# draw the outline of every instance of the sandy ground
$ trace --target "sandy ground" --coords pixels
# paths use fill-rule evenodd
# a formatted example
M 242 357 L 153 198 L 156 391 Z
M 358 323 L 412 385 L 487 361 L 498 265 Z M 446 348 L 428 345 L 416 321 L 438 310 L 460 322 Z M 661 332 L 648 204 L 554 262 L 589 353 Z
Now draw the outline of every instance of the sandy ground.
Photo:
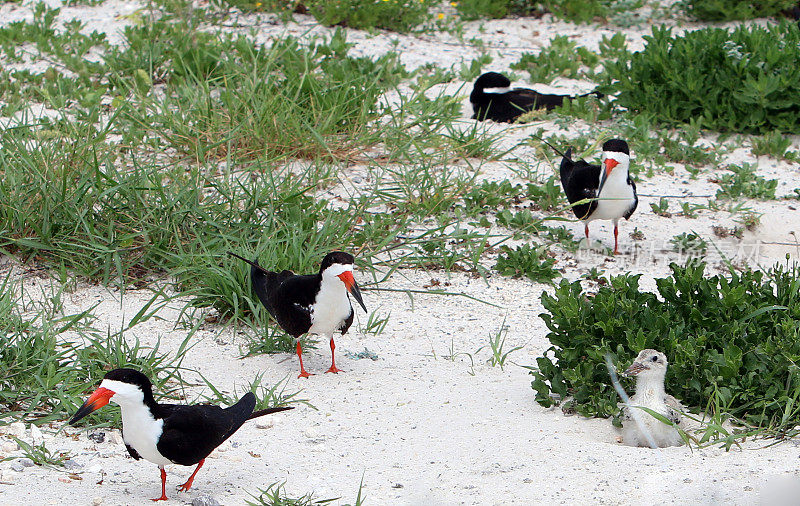
M 272 416 L 264 423 L 250 422 L 210 457 L 188 494 L 173 491 L 192 471 L 176 465 L 169 469 L 168 494 L 174 504 L 209 494 L 222 504 L 240 504 L 271 483 L 284 481 L 291 496 L 313 492 L 318 499 L 341 497 L 339 503 L 354 502 L 360 481 L 368 504 L 441 505 L 445 504 L 719 504 L 790 503 L 798 490 L 796 441 L 765 448 L 762 440 L 728 452 L 716 447 L 693 451 L 685 447 L 654 450 L 622 446 L 609 420 L 589 420 L 536 405 L 526 369 L 548 346 L 539 297 L 545 286 L 495 275 L 484 281 L 465 274 L 400 271 L 385 283 L 386 287 L 419 289 L 435 278 L 451 284 L 446 288 L 494 303 L 498 308 L 466 298 L 365 291 L 367 307 L 391 318 L 383 334 L 368 335 L 360 331 L 367 318 L 362 312 L 351 333 L 337 340 L 337 365 L 347 372 L 338 375 L 322 374 L 330 362 L 326 342 L 305 354 L 306 369 L 317 374 L 307 380 L 296 379 L 297 360 L 289 353 L 240 359 L 244 336 L 229 327 L 209 325 L 198 331 L 183 366 L 200 370 L 212 383 L 230 390 L 263 372 L 266 384 L 286 380 L 286 392 L 298 391 L 317 408 L 302 407 Z M 26 466 L 19 460 L 0 462 L 0 504 L 147 504 L 161 492 L 156 465 L 130 459 L 115 434 L 106 430 L 104 443 L 94 443 L 85 432 L 69 429 L 54 437 L 55 426 L 42 428 L 48 449 L 72 453 L 70 469 L 82 479 L 70 479 L 67 473 Z M 681 195 L 704 203 L 719 188 L 704 174 L 694 180 L 677 164 L 673 174 L 663 173 L 639 181 L 640 209 L 620 232 L 622 256 L 612 257 L 586 250 L 558 259 L 566 277 L 573 280 L 595 265 L 611 275 L 629 271 L 643 274 L 642 285 L 651 289 L 653 276 L 666 275 L 668 262 L 680 257 L 664 250 L 670 237 L 689 230 L 711 239 L 711 225 L 735 226 L 734 218 L 723 212 L 701 211 L 698 219 L 656 217 L 648 206 L 662 195 Z M 481 36 L 495 59 L 490 69 L 504 70 L 524 52 L 537 50 L 555 34 L 568 33 L 592 49 L 610 29 L 566 24 L 547 18 L 467 23 L 467 37 Z M 776 201 L 751 203 L 762 216 L 762 225 L 739 241 L 720 240 L 718 244 L 736 260 L 759 266 L 785 260 L 787 253 L 798 259 L 799 203 Z M 479 52 L 446 34 L 418 37 L 350 31 L 357 53 L 373 55 L 392 49 L 392 40 L 398 40 L 403 62 L 412 68 L 430 61 L 445 67 L 477 57 Z M 120 292 L 81 284 L 65 298 L 64 313 L 71 314 L 95 305 L 96 327 L 115 329 L 134 316 L 152 295 L 148 292 Z M 120 30 L 140 3 L 109 0 L 99 7 L 64 7 L 59 19 L 80 18 L 87 22 L 87 31 L 101 30 L 118 42 Z M 160 339 L 163 350 L 175 351 L 187 333 L 174 325 L 185 299 L 177 298 L 152 319 L 135 327 L 129 335 L 150 346 Z M 759 175 L 780 180 L 778 195 L 787 194 L 800 186 L 798 166 L 750 155 L 746 148 L 730 154 L 730 160 L 758 162 Z M 283 33 L 326 32 L 305 15 L 286 28 L 268 16 L 240 16 L 235 23 L 245 32 L 254 27 L 261 42 Z M 520 346 L 503 369 L 489 366 L 488 337 L 507 324 L 507 347 Z M 23 282 L 25 297 L 38 298 L 52 283 L 6 260 L 0 269 Z M 0 24 L 30 17 L 29 3 L 0 5 Z M 514 144 L 543 125 L 520 127 L 489 125 L 490 130 L 508 133 L 501 142 Z M 504 163 L 484 164 L 482 177 L 499 180 L 513 174 Z M 611 226 L 594 224 L 592 234 L 607 247 L 612 246 Z M 642 29 L 625 30 L 634 49 L 641 47 Z M 635 242 L 627 236 L 636 226 L 646 238 Z M 353 358 L 366 349 L 378 356 L 377 360 Z M 567 224 L 576 237 L 583 235 L 581 223 Z M 20 454 L 0 444 L 0 456 Z M 711 254 L 712 271 L 722 266 Z M 521 147 L 516 156 L 533 156 Z M 566 83 L 576 89 L 586 84 Z

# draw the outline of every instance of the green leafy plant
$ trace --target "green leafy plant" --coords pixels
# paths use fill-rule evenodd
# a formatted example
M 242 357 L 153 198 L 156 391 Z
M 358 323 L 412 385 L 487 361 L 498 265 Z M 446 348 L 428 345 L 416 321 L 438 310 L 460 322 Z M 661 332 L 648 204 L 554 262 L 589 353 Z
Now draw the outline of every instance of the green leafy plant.
M 499 330 L 495 333 L 489 336 L 489 343 L 488 345 L 492 354 L 488 362 L 492 367 L 499 366 L 502 370 L 510 354 L 523 348 L 523 346 L 516 346 L 510 349 L 505 349 L 505 341 L 508 329 L 504 321 Z M 476 351 L 476 354 L 486 347 L 484 345 Z
M 495 267 L 500 273 L 506 276 L 520 277 L 524 276 L 534 282 L 549 283 L 561 274 L 553 268 L 556 262 L 548 253 L 547 248 L 525 245 L 512 249 L 507 246 L 502 246 Z
M 360 29 L 380 28 L 400 32 L 408 32 L 428 19 L 428 12 L 431 4 L 431 0 L 382 0 L 378 1 L 364 0 L 335 0 L 331 1 L 313 0 L 308 3 L 309 12 L 322 24 L 326 26 L 337 25 Z
M 703 127 L 723 131 L 762 133 L 774 130 L 797 131 L 800 126 L 800 67 L 796 63 L 800 58 L 800 30 L 795 23 L 784 22 L 773 26 L 741 26 L 731 31 L 711 27 L 674 36 L 670 28 L 654 27 L 651 35 L 645 37 L 646 43 L 644 50 L 631 55 L 630 59 L 606 63 L 606 70 L 613 83 L 603 88 L 605 92 L 618 93 L 617 104 L 634 111 L 652 113 L 659 121 L 670 124 L 684 123 L 701 118 Z
M 708 247 L 708 243 L 704 239 L 694 232 L 686 233 L 687 232 L 674 236 L 670 241 L 673 246 L 673 250 L 685 255 L 693 257 L 702 257 L 707 253 Z
M 756 166 L 748 163 L 744 163 L 740 166 L 728 166 L 727 170 L 731 172 L 730 174 L 724 174 L 719 178 L 714 180 L 721 188 L 717 191 L 716 198 L 735 199 L 742 197 L 765 200 L 770 199 L 775 199 L 775 192 L 778 182 L 777 180 L 767 180 L 755 174 Z
M 459 0 L 456 5 L 456 9 L 464 20 L 473 20 L 481 18 L 502 18 L 507 16 L 510 11 L 510 0 Z
M 787 9 L 791 8 L 798 3 L 794 0 L 683 0 L 681 3 L 687 13 L 697 19 L 704 21 L 718 21 L 745 20 L 762 17 L 774 16 Z
M 666 390 L 694 409 L 707 407 L 714 396 L 735 417 L 755 426 L 794 427 L 800 420 L 800 413 L 792 408 L 800 393 L 800 370 L 794 365 L 800 349 L 800 268 L 776 266 L 767 272 L 748 270 L 723 276 L 706 276 L 704 263 L 692 262 L 682 267 L 672 263 L 670 276 L 656 279 L 657 293 L 639 289 L 639 275 L 612 276 L 608 284 L 597 288 L 593 297 L 587 297 L 579 282 L 561 281 L 553 295 L 542 293 L 542 302 L 546 311 L 541 316 L 549 330 L 550 348 L 537 361 L 538 368 L 531 372 L 537 402 L 545 406 L 570 399 L 577 412 L 587 416 L 610 416 L 618 413 L 617 398 L 604 363 L 604 356 L 608 353 L 617 369 L 624 369 L 641 349 L 652 348 L 664 352 L 670 363 L 666 379 Z
M 44 442 L 37 444 L 30 444 L 16 437 L 12 436 L 12 438 L 18 445 L 22 451 L 25 457 L 29 458 L 35 465 L 57 470 L 63 468 L 65 461 L 70 458 L 69 454 L 65 452 L 55 453 L 48 449 Z
M 536 54 L 524 52 L 519 61 L 510 66 L 515 70 L 527 71 L 530 75 L 531 80 L 535 82 L 549 82 L 554 78 L 559 76 L 572 78 L 578 77 L 580 69 L 593 69 L 599 62 L 599 56 L 595 53 L 577 44 L 565 35 L 559 35 L 550 40 L 550 44 Z
M 752 142 L 752 153 L 756 156 L 766 155 L 778 159 L 788 158 L 789 159 L 797 159 L 797 152 L 789 152 L 788 149 L 791 145 L 792 141 L 790 137 L 786 137 L 776 130 L 772 132 L 768 132 L 762 136 L 754 138 Z
M 673 215 L 668 211 L 669 207 L 669 200 L 663 197 L 661 197 L 657 203 L 651 201 L 650 206 L 653 213 L 659 216 L 668 218 Z
M 681 210 L 680 214 L 688 218 L 693 219 L 697 218 L 699 209 L 700 210 L 709 208 L 703 204 L 694 204 L 690 202 L 680 202 Z

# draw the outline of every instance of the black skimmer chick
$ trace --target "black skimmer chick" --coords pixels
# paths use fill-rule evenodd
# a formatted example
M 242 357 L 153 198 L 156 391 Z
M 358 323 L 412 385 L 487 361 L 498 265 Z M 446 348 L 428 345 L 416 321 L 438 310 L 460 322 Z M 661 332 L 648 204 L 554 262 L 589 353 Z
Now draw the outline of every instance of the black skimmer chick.
M 569 203 L 575 204 L 572 208 L 576 217 L 584 222 L 587 241 L 589 240 L 589 223 L 593 220 L 611 220 L 614 225 L 614 235 L 615 241 L 614 254 L 618 254 L 618 221 L 624 217 L 627 221 L 637 208 L 638 200 L 635 184 L 629 174 L 630 160 L 628 143 L 620 139 L 612 139 L 605 142 L 602 147 L 602 166 L 592 165 L 583 160 L 574 162 L 571 158 L 571 148 L 563 154 L 560 169 L 560 179 Z M 576 204 L 584 199 L 593 199 L 589 202 Z
M 153 398 L 151 381 L 137 370 L 123 368 L 110 371 L 105 376 L 100 385 L 75 414 L 69 422 L 72 426 L 85 416 L 111 402 L 117 403 L 121 407 L 123 440 L 130 455 L 136 460 L 143 458 L 158 465 L 161 473 L 162 496 L 152 501 L 166 500 L 166 465 L 174 464 L 197 467 L 187 481 L 177 489 L 186 492 L 191 488 L 195 476 L 210 453 L 240 428 L 246 420 L 294 408 L 281 407 L 255 411 L 256 397 L 249 391 L 235 404 L 225 409 L 214 405 L 188 405 L 158 404 Z
M 550 94 L 543 94 L 531 89 L 521 88 L 510 89 L 511 81 L 505 76 L 496 72 L 488 72 L 479 76 L 470 95 L 470 100 L 474 113 L 472 118 L 481 121 L 488 119 L 498 122 L 511 122 L 516 118 L 524 113 L 534 109 L 543 109 L 550 110 L 562 105 L 565 98 L 576 98 L 575 96 Z M 592 94 L 602 97 L 597 91 L 578 96 L 582 97 Z
M 310 374 L 304 368 L 302 358 L 302 349 L 299 339 L 303 334 L 312 333 L 329 337 L 332 357 L 331 367 L 325 372 L 337 373 L 342 371 L 336 367 L 334 353 L 335 347 L 333 333 L 338 330 L 344 335 L 352 324 L 354 312 L 348 295 L 352 295 L 363 309 L 367 311 L 359 288 L 353 276 L 354 257 L 347 253 L 337 251 L 327 254 L 323 259 L 318 273 L 310 275 L 296 275 L 288 269 L 278 273 L 267 270 L 259 265 L 257 261 L 251 261 L 233 253 L 229 254 L 251 265 L 251 281 L 253 289 L 262 303 L 283 330 L 297 339 L 296 351 L 300 364 L 300 377 L 308 378 Z
M 632 446 L 651 446 L 651 442 L 660 448 L 681 445 L 683 441 L 677 429 L 657 419 L 650 414 L 632 406 L 642 406 L 659 414 L 676 424 L 680 424 L 683 407 L 679 401 L 665 392 L 664 382 L 668 364 L 666 356 L 661 352 L 651 349 L 646 349 L 641 351 L 630 367 L 623 374 L 627 376 L 636 376 L 636 391 L 634 396 L 630 398 L 630 406 L 623 407 L 623 443 Z M 638 418 L 632 411 L 637 410 Z

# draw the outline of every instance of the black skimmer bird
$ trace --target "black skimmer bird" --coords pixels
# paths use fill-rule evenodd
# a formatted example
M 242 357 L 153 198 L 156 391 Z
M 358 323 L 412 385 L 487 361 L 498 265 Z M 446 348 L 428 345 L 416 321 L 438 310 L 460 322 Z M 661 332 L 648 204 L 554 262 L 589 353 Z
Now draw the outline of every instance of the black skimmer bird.
M 69 422 L 72 426 L 85 416 L 111 402 L 117 403 L 121 407 L 123 439 L 128 452 L 136 461 L 143 458 L 158 465 L 161 473 L 162 495 L 153 501 L 166 500 L 166 465 L 173 464 L 188 466 L 198 465 L 185 483 L 179 486 L 178 490 L 189 491 L 195 477 L 208 455 L 241 427 L 245 421 L 268 414 L 291 409 L 293 407 L 280 407 L 254 411 L 256 399 L 253 393 L 248 392 L 235 404 L 225 409 L 214 405 L 186 405 L 160 404 L 154 401 L 151 381 L 139 371 L 124 368 L 110 371 L 105 376 L 100 385 L 75 414 Z
M 638 200 L 635 184 L 629 174 L 630 160 L 628 143 L 619 139 L 610 139 L 603 144 L 602 166 L 592 165 L 583 160 L 573 161 L 571 157 L 571 148 L 562 154 L 556 150 L 562 157 L 560 168 L 561 182 L 568 200 L 573 205 L 572 209 L 576 217 L 584 222 L 587 242 L 589 238 L 589 223 L 593 220 L 611 220 L 614 225 L 614 235 L 615 241 L 614 254 L 618 254 L 618 221 L 624 217 L 627 221 L 637 208 Z M 590 198 L 589 202 L 577 203 Z
M 253 289 L 262 303 L 283 330 L 297 339 L 296 351 L 300 364 L 300 377 L 308 378 L 310 374 L 304 368 L 302 358 L 302 350 L 299 337 L 307 333 L 329 336 L 332 359 L 331 366 L 326 372 L 337 373 L 342 371 L 336 367 L 335 361 L 333 333 L 338 330 L 344 335 L 352 324 L 354 313 L 348 294 L 352 295 L 363 309 L 367 311 L 358 286 L 353 276 L 354 257 L 347 253 L 337 251 L 327 254 L 323 259 L 318 273 L 310 275 L 296 275 L 288 269 L 278 273 L 267 270 L 259 265 L 257 261 L 251 261 L 233 253 L 229 254 L 251 265 L 251 281 Z
M 479 76 L 470 95 L 470 100 L 474 113 L 472 118 L 481 121 L 488 119 L 498 122 L 511 122 L 516 118 L 524 113 L 537 108 L 550 110 L 562 105 L 565 98 L 577 98 L 573 96 L 567 95 L 543 94 L 527 88 L 510 88 L 511 82 L 506 76 L 496 72 L 488 72 Z M 582 97 L 592 94 L 602 97 L 597 91 L 578 96 Z
M 666 393 L 664 383 L 668 364 L 666 356 L 661 352 L 651 349 L 646 349 L 641 351 L 631 366 L 623 374 L 636 377 L 636 393 L 630 400 L 630 406 L 623 406 L 623 443 L 632 446 L 651 446 L 662 447 L 677 446 L 684 443 L 676 427 L 664 423 L 645 411 L 633 406 L 641 406 L 661 415 L 677 425 L 681 423 L 683 407 L 674 397 Z

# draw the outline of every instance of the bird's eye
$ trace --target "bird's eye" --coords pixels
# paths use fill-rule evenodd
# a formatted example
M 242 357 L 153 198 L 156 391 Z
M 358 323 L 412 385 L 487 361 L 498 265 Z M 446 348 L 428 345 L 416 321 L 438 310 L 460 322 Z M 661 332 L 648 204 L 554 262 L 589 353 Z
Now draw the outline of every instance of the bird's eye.
M 657 362 L 658 361 L 658 357 L 657 356 L 653 356 L 652 359 L 653 362 Z

